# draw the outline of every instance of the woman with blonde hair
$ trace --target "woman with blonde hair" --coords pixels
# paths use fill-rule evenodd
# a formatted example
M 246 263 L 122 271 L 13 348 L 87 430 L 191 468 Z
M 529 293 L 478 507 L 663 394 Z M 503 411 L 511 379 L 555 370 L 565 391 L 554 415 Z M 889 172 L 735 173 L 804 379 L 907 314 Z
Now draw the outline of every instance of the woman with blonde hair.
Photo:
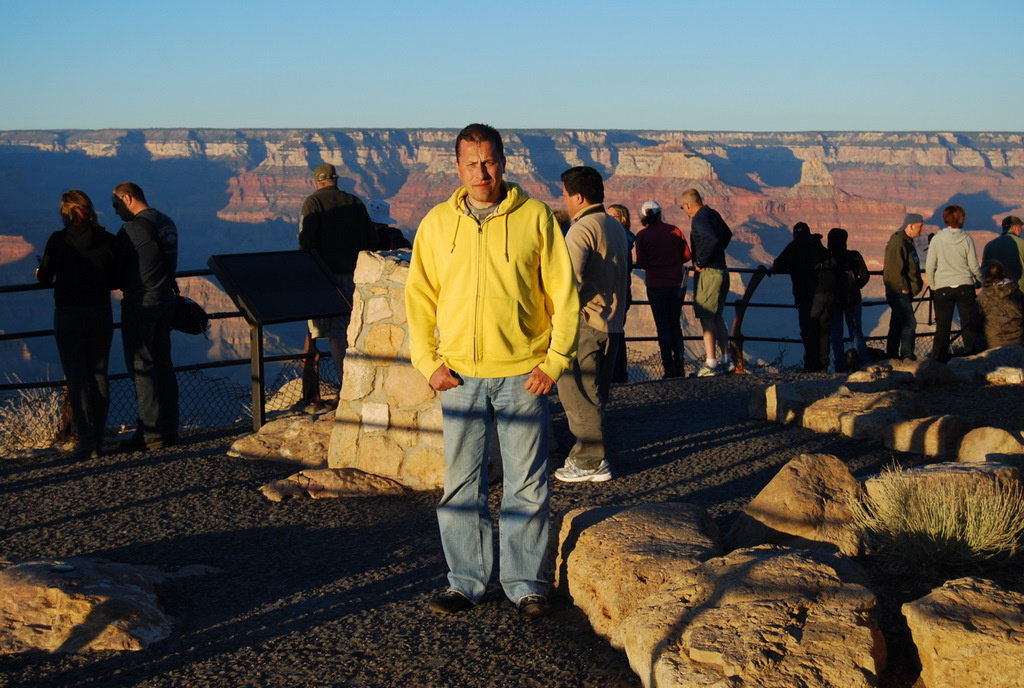
M 108 365 L 113 328 L 110 293 L 115 288 L 116 260 L 114 237 L 100 225 L 91 200 L 80 189 L 63 192 L 59 212 L 65 227 L 50 236 L 36 272 L 37 279 L 44 284 L 54 283 L 54 334 L 65 377 L 77 442 L 73 455 L 75 459 L 98 458 L 101 454 L 109 406 Z

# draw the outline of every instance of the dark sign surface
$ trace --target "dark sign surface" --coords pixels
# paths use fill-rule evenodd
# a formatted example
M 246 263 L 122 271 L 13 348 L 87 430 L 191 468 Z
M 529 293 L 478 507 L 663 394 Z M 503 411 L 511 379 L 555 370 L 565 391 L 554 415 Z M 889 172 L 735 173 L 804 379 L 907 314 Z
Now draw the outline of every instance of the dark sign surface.
M 351 307 L 338 281 L 320 257 L 312 251 L 298 250 L 292 251 L 214 255 L 208 259 L 208 265 L 250 325 L 263 325 L 334 316 L 350 312 Z

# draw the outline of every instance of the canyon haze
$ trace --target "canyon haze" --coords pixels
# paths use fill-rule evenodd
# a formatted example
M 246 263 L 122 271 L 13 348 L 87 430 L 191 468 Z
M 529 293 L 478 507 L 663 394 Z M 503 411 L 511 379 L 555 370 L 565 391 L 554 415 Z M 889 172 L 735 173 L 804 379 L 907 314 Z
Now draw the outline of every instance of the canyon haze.
M 723 215 L 735 233 L 728 254 L 731 266 L 747 268 L 769 263 L 791 238 L 790 227 L 802 219 L 821 235 L 837 225 L 850 231 L 850 247 L 862 251 L 871 270 L 881 270 L 884 245 L 906 212 L 920 212 L 928 223 L 920 245 L 923 256 L 927 234 L 941 228 L 941 209 L 952 202 L 962 206 L 979 249 L 999 232 L 998 222 L 1007 214 L 1024 215 L 1024 133 L 818 132 L 776 133 L 560 130 L 504 130 L 509 179 L 555 208 L 561 204 L 560 172 L 573 165 L 592 165 L 606 178 L 606 203 L 624 203 L 636 215 L 643 200 L 656 199 L 663 205 L 666 220 L 689 234 L 689 220 L 677 206 L 678 194 L 693 186 Z M 109 231 L 121 226 L 109 205 L 109 192 L 119 181 L 135 180 L 146 192 L 151 204 L 175 218 L 181 233 L 180 270 L 205 268 L 211 254 L 295 249 L 298 215 L 303 198 L 312 191 L 311 170 L 323 161 L 337 166 L 341 187 L 365 199 L 387 199 L 399 227 L 410 237 L 429 207 L 446 199 L 459 182 L 454 168 L 454 129 L 320 129 L 316 130 L 114 129 L 0 132 L 0 284 L 31 283 L 36 260 L 51 232 L 59 228 L 58 206 L 61 190 L 79 187 L 92 197 Z M 59 375 L 59 364 L 52 342 L 36 339 L 0 344 L 0 363 L 25 379 Z M 241 323 L 222 323 L 208 342 L 196 337 L 178 343 L 177 363 L 248 355 L 247 331 Z M 53 304 L 48 293 L 7 294 L 0 308 L 0 329 L 8 332 L 49 328 Z M 796 337 L 795 311 L 754 316 L 746 332 Z M 186 290 L 214 311 L 233 308 L 213 280 L 190 278 Z M 790 302 L 788 277 L 766 280 L 757 302 Z M 654 333 L 648 315 L 631 310 L 627 335 L 642 336 Z M 269 349 L 296 349 L 302 342 L 294 327 L 274 335 Z M 887 316 L 883 307 L 866 314 L 865 330 L 879 332 Z M 771 360 L 779 355 L 779 344 L 747 348 L 758 359 Z M 878 278 L 869 285 L 868 298 L 882 296 Z M 644 299 L 641 277 L 634 276 L 634 297 Z M 784 357 L 796 361 L 799 347 L 789 346 Z M 687 311 L 687 333 L 697 331 Z M 734 293 L 743 288 L 734 277 Z

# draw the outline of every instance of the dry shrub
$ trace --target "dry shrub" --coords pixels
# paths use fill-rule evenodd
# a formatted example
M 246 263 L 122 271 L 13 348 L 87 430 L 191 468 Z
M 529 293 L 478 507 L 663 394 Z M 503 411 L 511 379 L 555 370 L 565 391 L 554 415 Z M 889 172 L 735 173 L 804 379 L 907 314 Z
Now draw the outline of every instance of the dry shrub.
M 998 480 L 959 481 L 913 480 L 896 467 L 882 471 L 879 490 L 871 497 L 851 502 L 855 527 L 871 552 L 904 564 L 928 566 L 943 565 L 962 567 L 997 557 L 1013 557 L 1024 543 L 1024 490 L 1019 482 Z
M 49 449 L 59 440 L 63 428 L 62 415 L 62 397 L 59 389 L 19 389 L 16 394 L 0 402 L 0 445 L 5 455 L 27 450 Z

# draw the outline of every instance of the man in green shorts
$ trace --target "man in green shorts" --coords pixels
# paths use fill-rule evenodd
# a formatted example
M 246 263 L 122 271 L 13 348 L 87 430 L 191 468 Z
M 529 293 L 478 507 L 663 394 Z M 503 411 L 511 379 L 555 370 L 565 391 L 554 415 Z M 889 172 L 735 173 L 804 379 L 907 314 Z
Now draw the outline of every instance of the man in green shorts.
M 723 312 L 729 289 L 729 275 L 726 263 L 725 250 L 732 236 L 731 230 L 717 211 L 703 204 L 700 194 L 694 189 L 690 189 L 681 194 L 680 207 L 691 219 L 691 231 L 690 240 L 696 276 L 694 315 L 701 322 L 705 352 L 705 361 L 698 371 L 697 376 L 704 377 L 734 372 L 736 363 L 730 358 L 728 344 L 728 329 L 724 320 Z M 721 355 L 721 360 L 716 356 L 716 346 Z

